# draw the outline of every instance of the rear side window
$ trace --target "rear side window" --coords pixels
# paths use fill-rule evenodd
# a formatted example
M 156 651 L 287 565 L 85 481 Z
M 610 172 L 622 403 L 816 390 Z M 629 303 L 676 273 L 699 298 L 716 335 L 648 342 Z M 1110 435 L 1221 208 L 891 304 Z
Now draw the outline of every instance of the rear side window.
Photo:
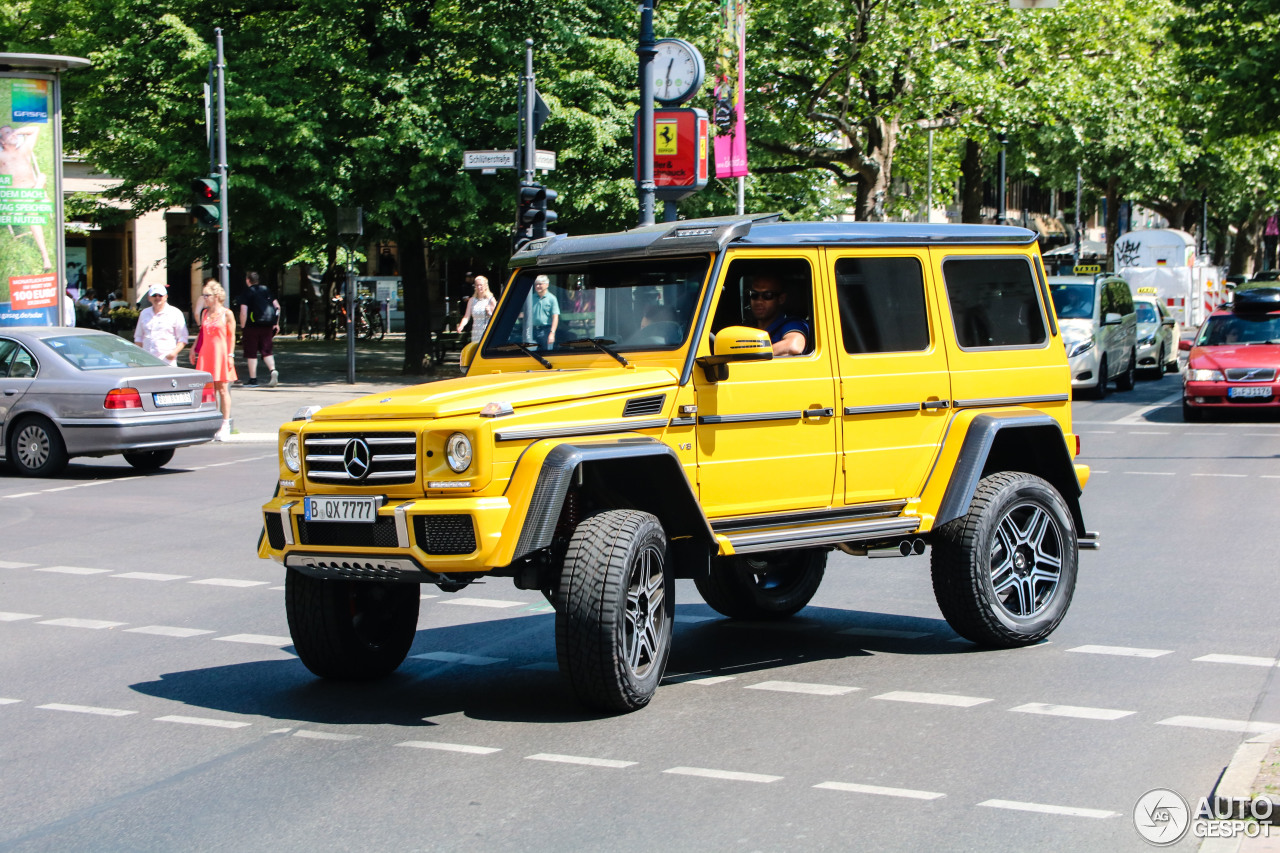
M 921 351 L 928 348 L 930 341 L 921 262 L 914 257 L 893 257 L 889 258 L 840 258 L 835 263 L 836 288 L 844 350 L 851 354 Z
M 995 348 L 1040 345 L 1046 342 L 1046 329 L 1031 265 L 1023 258 L 966 258 L 948 258 L 943 265 L 944 278 L 958 342 L 965 349 Z

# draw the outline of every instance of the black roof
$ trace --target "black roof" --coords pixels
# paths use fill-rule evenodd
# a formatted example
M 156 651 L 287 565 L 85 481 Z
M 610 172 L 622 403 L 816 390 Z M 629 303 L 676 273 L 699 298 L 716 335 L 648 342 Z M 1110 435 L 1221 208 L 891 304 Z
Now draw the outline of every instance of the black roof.
M 554 235 L 525 244 L 510 260 L 513 267 L 558 265 L 601 260 L 620 260 L 718 251 L 731 243 L 756 246 L 842 245 L 902 246 L 919 245 L 968 245 L 979 244 L 1028 245 L 1035 242 L 1038 234 L 1031 230 L 1009 226 L 884 222 L 780 222 L 780 214 L 758 214 L 665 222 L 621 232 L 579 236 Z

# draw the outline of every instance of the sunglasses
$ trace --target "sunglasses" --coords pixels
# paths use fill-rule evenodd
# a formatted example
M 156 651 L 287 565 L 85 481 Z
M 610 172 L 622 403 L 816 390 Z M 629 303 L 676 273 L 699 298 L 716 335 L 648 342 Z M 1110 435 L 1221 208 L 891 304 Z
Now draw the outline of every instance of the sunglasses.
M 777 298 L 780 294 L 779 292 L 771 291 L 766 291 L 748 290 L 747 293 L 748 298 L 753 300 L 758 299 L 768 301 L 772 301 Z

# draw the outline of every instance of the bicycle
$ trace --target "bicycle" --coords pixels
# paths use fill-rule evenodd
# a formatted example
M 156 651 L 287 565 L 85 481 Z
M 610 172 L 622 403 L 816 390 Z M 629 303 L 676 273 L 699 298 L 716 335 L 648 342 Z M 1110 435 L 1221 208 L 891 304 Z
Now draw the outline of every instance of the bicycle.
M 386 329 L 381 310 L 376 299 L 366 297 L 357 300 L 356 309 L 356 334 L 366 340 L 381 340 L 385 337 Z

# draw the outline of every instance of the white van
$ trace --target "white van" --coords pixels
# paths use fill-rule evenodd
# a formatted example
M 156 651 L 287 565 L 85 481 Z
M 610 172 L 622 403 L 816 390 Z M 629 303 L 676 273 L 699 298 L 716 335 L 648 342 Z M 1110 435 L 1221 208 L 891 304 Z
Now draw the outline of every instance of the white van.
M 1077 276 L 1050 276 L 1047 280 L 1061 327 L 1071 372 L 1073 389 L 1100 399 L 1106 395 L 1108 382 L 1114 379 L 1118 391 L 1131 390 L 1135 385 L 1136 365 L 1137 321 L 1133 295 L 1126 280 L 1115 276 Z

